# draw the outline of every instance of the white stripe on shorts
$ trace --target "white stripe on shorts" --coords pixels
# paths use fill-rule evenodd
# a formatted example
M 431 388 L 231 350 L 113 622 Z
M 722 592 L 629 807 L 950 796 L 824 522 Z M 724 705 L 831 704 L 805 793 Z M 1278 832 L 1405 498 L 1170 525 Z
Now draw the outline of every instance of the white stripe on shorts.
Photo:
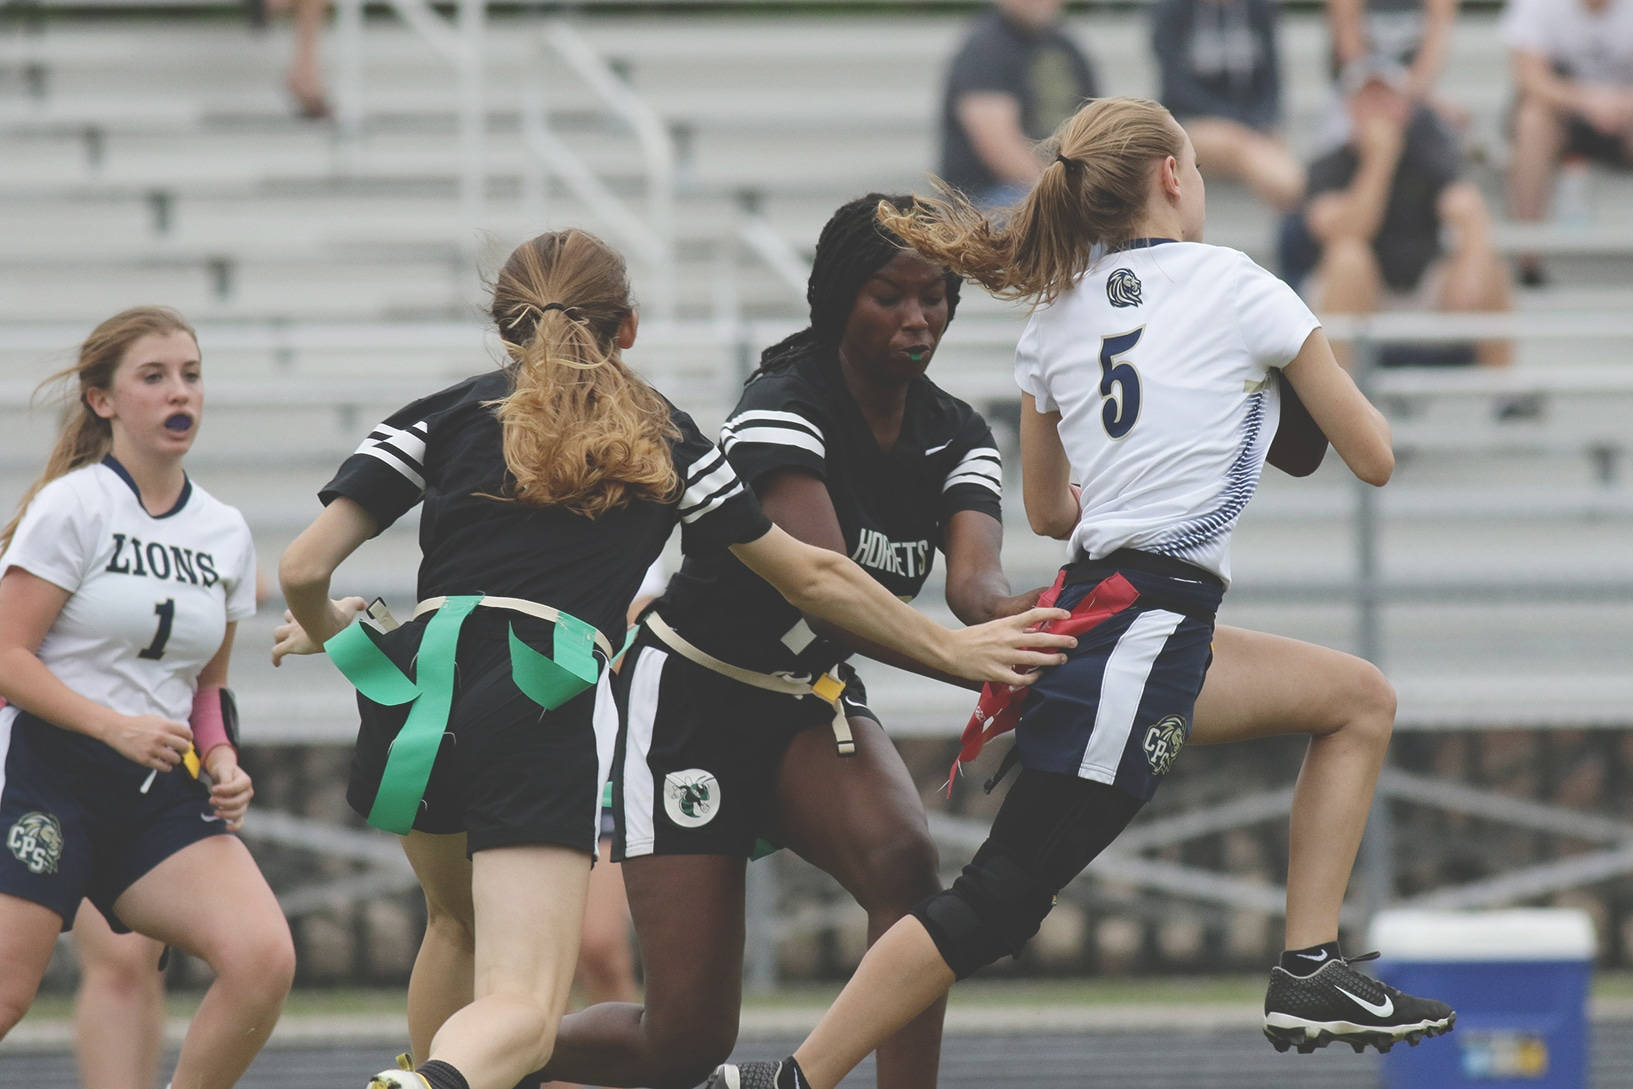
M 1108 784 L 1114 783 L 1152 669 L 1170 637 L 1184 618 L 1181 614 L 1154 608 L 1139 615 L 1121 637 L 1109 656 L 1104 670 L 1095 725 L 1078 772 L 1080 778 Z
M 592 719 L 597 751 L 597 788 L 593 810 L 592 842 L 598 844 L 601 832 L 602 790 L 599 785 L 607 783 L 610 776 L 612 759 L 615 751 L 619 724 L 616 704 L 610 685 L 611 669 L 603 669 L 597 685 Z
M 643 647 L 635 664 L 629 692 L 627 735 L 624 749 L 623 796 L 624 850 L 626 857 L 649 854 L 653 851 L 655 832 L 655 787 L 653 774 L 648 763 L 663 671 L 668 655 L 655 647 Z
M 13 728 L 19 712 L 17 708 L 9 705 L 0 708 L 0 799 L 3 799 L 6 780 L 6 770 Z

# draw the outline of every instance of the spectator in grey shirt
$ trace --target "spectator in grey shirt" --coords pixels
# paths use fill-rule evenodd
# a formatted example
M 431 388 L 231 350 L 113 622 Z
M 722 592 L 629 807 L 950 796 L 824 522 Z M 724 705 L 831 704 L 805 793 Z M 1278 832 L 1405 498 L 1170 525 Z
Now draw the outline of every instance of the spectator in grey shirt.
M 1241 180 L 1273 208 L 1284 211 L 1298 203 L 1304 188 L 1304 171 L 1275 131 L 1281 119 L 1277 8 L 1275 0 L 1160 0 L 1152 9 L 1152 45 L 1161 73 L 1161 100 L 1190 134 L 1202 170 Z

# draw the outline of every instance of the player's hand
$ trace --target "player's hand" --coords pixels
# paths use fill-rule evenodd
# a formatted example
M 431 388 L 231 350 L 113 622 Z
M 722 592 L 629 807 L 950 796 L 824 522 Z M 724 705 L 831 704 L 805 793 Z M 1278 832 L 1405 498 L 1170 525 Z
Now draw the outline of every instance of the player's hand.
M 1404 146 L 1405 125 L 1403 121 L 1383 109 L 1366 111 L 1356 118 L 1356 146 L 1364 157 L 1398 158 Z
M 1036 677 L 1032 670 L 1061 664 L 1067 658 L 1063 651 L 1077 646 L 1075 637 L 1029 630 L 1047 621 L 1067 619 L 1071 613 L 1059 608 L 1034 608 L 1018 614 L 962 629 L 951 634 L 954 644 L 952 673 L 972 680 L 1018 685 L 1030 684 Z
M 191 745 L 192 733 L 188 725 L 155 715 L 126 716 L 118 714 L 101 739 L 122 756 L 144 767 L 166 773 L 178 764 Z
M 329 618 L 330 632 L 321 639 L 315 638 L 307 633 L 287 609 L 284 614 L 284 622 L 273 631 L 275 644 L 272 653 L 272 664 L 277 668 L 285 656 L 290 654 L 307 655 L 321 653 L 328 638 L 347 627 L 358 613 L 366 610 L 368 603 L 363 597 L 354 596 L 329 601 Z
M 238 765 L 237 755 L 230 746 L 222 745 L 213 749 L 209 755 L 206 768 L 211 778 L 210 802 L 216 813 L 230 830 L 237 831 L 242 827 L 244 817 L 254 792 L 251 777 Z

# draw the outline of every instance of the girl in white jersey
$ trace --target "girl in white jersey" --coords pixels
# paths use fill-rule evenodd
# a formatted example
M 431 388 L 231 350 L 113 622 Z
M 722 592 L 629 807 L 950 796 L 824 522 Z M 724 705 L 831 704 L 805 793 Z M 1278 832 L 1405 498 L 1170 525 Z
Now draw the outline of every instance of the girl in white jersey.
M 966 734 L 965 759 L 993 734 L 1014 726 L 1020 767 L 988 839 L 951 890 L 929 898 L 874 945 L 833 1007 L 795 1055 L 778 1062 L 721 1067 L 710 1085 L 735 1089 L 830 1089 L 876 1045 L 966 975 L 1020 948 L 1039 927 L 1057 892 L 1109 844 L 1152 794 L 1186 741 L 1215 742 L 1304 731 L 1313 738 L 1294 798 L 1286 951 L 1272 973 L 1264 1030 L 1279 1049 L 1311 1050 L 1334 1039 L 1381 1048 L 1449 1030 L 1455 1015 L 1444 1004 L 1403 994 L 1356 972 L 1337 947 L 1339 909 L 1392 722 L 1393 696 L 1375 669 L 1358 659 L 1290 640 L 1213 626 L 1227 580 L 1229 531 L 1256 487 L 1274 433 L 1289 465 L 1307 473 L 1328 441 L 1360 479 L 1381 486 L 1394 468 L 1387 425 L 1337 364 L 1318 323 L 1293 292 L 1235 250 L 1203 245 L 1204 191 L 1189 138 L 1160 105 L 1144 100 L 1101 98 L 1066 122 L 1046 148 L 1054 159 L 1033 192 L 995 224 L 956 195 L 922 213 L 881 209 L 881 221 L 914 248 L 1001 295 L 1038 303 L 1018 348 L 1024 501 L 1034 531 L 1071 541 L 1075 555 L 1043 602 L 1071 609 L 1073 617 L 1048 629 L 1078 634 L 1078 648 L 1017 701 L 988 689 Z
M 117 314 L 93 331 L 70 370 L 78 396 L 44 473 L 0 535 L 0 724 L 0 1034 L 10 1031 L 31 1003 L 59 933 L 71 925 L 82 899 L 91 901 L 117 930 L 133 930 L 201 958 L 216 973 L 183 1045 L 172 1083 L 175 1089 L 227 1089 L 238 1080 L 270 1033 L 291 983 L 295 958 L 289 931 L 275 898 L 243 844 L 235 836 L 253 789 L 238 763 L 225 682 L 236 622 L 254 614 L 254 550 L 243 517 L 193 484 L 181 466 L 202 420 L 203 392 L 197 337 L 176 312 L 149 306 Z

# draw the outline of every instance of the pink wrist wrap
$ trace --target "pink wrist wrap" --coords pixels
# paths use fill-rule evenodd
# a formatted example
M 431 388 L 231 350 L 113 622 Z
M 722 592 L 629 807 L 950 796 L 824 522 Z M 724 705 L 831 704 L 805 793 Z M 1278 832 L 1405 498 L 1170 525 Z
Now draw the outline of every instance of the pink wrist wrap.
M 225 744 L 236 746 L 229 732 L 224 713 L 224 688 L 220 687 L 199 688 L 195 696 L 189 718 L 189 724 L 193 733 L 193 745 L 201 759 L 218 745 Z

